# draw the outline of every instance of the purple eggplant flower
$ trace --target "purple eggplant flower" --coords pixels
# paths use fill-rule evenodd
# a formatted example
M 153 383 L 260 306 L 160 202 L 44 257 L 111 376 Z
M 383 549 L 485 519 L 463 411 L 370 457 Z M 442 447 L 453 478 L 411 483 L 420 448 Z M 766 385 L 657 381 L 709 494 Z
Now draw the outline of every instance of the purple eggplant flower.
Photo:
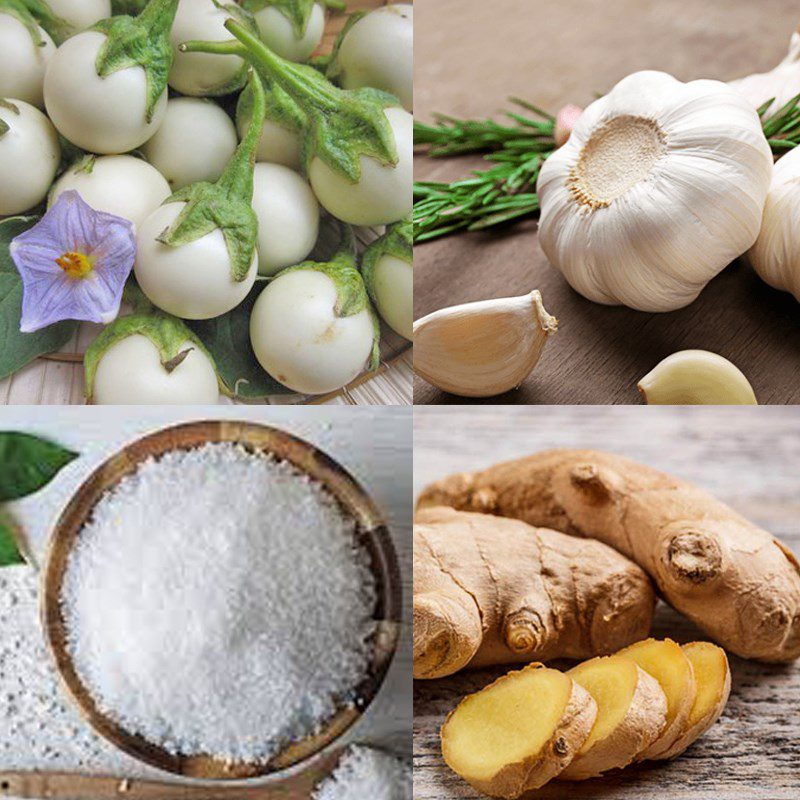
M 10 254 L 22 278 L 23 294 L 20 329 L 23 333 L 32 332 L 62 320 L 79 320 L 103 323 L 111 322 L 118 314 L 124 286 L 133 266 L 136 251 L 134 227 L 130 221 L 92 208 L 74 191 L 65 191 L 37 224 L 14 239 L 10 246 Z

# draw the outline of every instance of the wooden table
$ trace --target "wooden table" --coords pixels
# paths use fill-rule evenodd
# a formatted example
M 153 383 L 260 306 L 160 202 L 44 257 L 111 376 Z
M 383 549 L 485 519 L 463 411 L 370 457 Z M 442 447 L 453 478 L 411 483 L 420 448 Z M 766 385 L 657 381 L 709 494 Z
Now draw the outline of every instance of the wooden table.
M 519 95 L 555 113 L 567 101 L 585 105 L 629 73 L 643 68 L 667 70 L 683 81 L 701 77 L 727 79 L 772 68 L 785 55 L 790 35 L 800 21 L 800 4 L 791 0 L 761 0 L 757 3 L 727 0 L 662 0 L 650 4 L 635 0 L 561 0 L 549 3 L 519 0 L 418 0 L 416 7 L 415 113 L 426 122 L 437 111 L 458 116 L 488 117 L 503 108 L 506 96 Z M 636 382 L 665 355 L 687 348 L 711 349 L 733 360 L 751 380 L 760 402 L 786 404 L 800 402 L 800 308 L 790 295 L 770 289 L 747 267 L 737 263 L 718 276 L 688 308 L 661 316 L 597 305 L 573 292 L 538 247 L 535 222 L 531 221 L 502 232 L 460 235 L 420 246 L 415 251 L 415 319 L 451 304 L 521 294 L 540 288 L 547 310 L 559 318 L 560 328 L 533 374 L 519 390 L 487 401 L 505 403 L 640 403 Z M 415 166 L 417 180 L 452 180 L 481 165 L 477 158 L 434 160 L 418 157 Z M 472 402 L 449 396 L 419 379 L 415 380 L 415 403 Z
M 615 451 L 696 482 L 778 536 L 800 554 L 800 412 L 787 408 L 744 409 L 740 408 L 547 408 L 504 407 L 471 409 L 463 408 L 419 408 L 415 410 L 415 497 L 427 483 L 452 472 L 479 469 L 496 462 L 553 447 L 588 447 Z M 799 665 L 771 666 L 731 657 L 732 693 L 723 717 L 677 760 L 630 768 L 605 778 L 578 783 L 552 783 L 525 798 L 628 800 L 796 800 L 800 795 L 800 669 Z M 505 669 L 475 671 L 436 681 L 414 681 L 414 755 L 416 800 L 475 800 L 482 797 L 447 769 L 440 758 L 438 732 L 446 715 L 466 693 L 482 688 Z M 660 602 L 652 634 L 684 642 L 704 637 L 700 630 Z

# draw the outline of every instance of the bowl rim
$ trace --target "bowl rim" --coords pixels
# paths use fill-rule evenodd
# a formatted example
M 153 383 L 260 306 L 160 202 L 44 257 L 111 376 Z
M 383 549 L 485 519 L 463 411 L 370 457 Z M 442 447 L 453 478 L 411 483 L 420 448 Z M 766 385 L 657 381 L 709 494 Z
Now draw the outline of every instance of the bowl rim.
M 45 638 L 62 686 L 93 729 L 124 752 L 146 764 L 177 775 L 216 781 L 235 781 L 275 775 L 309 762 L 334 744 L 363 716 L 382 686 L 398 649 L 402 619 L 401 575 L 397 553 L 384 518 L 367 492 L 339 462 L 306 440 L 271 425 L 246 420 L 206 419 L 165 426 L 128 442 L 105 458 L 80 484 L 61 511 L 48 540 L 42 583 L 40 611 Z M 291 743 L 267 762 L 228 762 L 209 755 L 175 755 L 137 734 L 132 734 L 100 710 L 87 687 L 79 677 L 67 647 L 67 627 L 61 606 L 63 580 L 71 551 L 99 499 L 127 475 L 133 474 L 144 460 L 178 449 L 193 449 L 206 443 L 233 442 L 253 452 L 267 453 L 294 466 L 299 471 L 322 483 L 356 524 L 356 535 L 368 551 L 377 589 L 373 659 L 368 676 L 355 689 L 356 703 L 342 706 L 317 733 Z

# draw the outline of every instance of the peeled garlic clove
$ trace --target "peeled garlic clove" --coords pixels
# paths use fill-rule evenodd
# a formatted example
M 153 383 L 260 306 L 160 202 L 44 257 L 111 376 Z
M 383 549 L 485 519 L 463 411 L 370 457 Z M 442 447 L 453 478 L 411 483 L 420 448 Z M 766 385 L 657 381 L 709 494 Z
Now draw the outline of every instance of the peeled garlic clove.
M 660 405 L 757 405 L 756 397 L 748 380 L 736 366 L 722 356 L 704 350 L 686 350 L 674 354 L 664 359 L 639 382 L 638 387 L 647 404 Z
M 419 320 L 414 324 L 414 369 L 423 379 L 444 391 L 466 397 L 491 397 L 516 388 L 531 372 L 537 363 L 549 335 L 556 332 L 557 320 L 545 311 L 538 290 L 524 296 L 476 302 L 442 309 Z
M 746 97 L 755 108 L 759 108 L 768 101 L 774 98 L 774 102 L 769 107 L 767 115 L 775 113 L 787 103 L 800 93 L 800 33 L 794 32 L 791 38 L 788 54 L 774 69 L 768 72 L 755 74 L 739 79 L 731 81 L 729 85 L 735 88 Z
M 773 288 L 792 293 L 800 302 L 800 149 L 795 149 L 780 159 L 774 166 L 772 180 L 765 205 L 760 233 L 754 245 L 748 253 L 748 261 L 760 277 Z

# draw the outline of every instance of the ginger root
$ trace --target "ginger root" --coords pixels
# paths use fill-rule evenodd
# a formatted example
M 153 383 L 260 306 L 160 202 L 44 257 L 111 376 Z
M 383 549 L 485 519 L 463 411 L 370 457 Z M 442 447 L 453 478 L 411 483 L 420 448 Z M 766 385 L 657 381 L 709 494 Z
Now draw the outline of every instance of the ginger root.
M 567 675 L 589 692 L 597 705 L 597 717 L 591 733 L 574 759 L 557 777 L 563 780 L 581 780 L 597 776 L 606 771 L 627 766 L 652 744 L 663 732 L 667 724 L 667 700 L 658 681 L 633 661 L 619 655 L 594 658 L 568 671 Z
M 523 522 L 439 507 L 421 510 L 414 523 L 414 677 L 428 679 L 449 675 L 469 665 L 473 667 L 566 657 L 581 658 L 610 653 L 649 634 L 655 601 L 652 585 L 644 571 L 611 548 L 596 541 L 581 540 L 552 530 L 534 529 Z
M 652 577 L 665 600 L 692 620 L 721 645 L 741 657 L 773 662 L 788 662 L 800 656 L 800 564 L 786 546 L 708 494 L 694 486 L 620 456 L 593 451 L 557 450 L 498 465 L 479 473 L 454 475 L 427 488 L 420 499 L 420 506 L 443 506 L 519 519 L 532 524 L 602 541 L 638 563 Z
M 516 798 L 528 790 L 539 788 L 561 772 L 579 750 L 591 731 L 597 711 L 595 702 L 587 691 L 565 674 L 538 664 L 531 664 L 521 670 L 507 674 L 480 691 L 465 698 L 447 718 L 441 730 L 442 754 L 447 765 L 477 790 L 493 797 Z
M 725 707 L 730 693 L 731 679 L 729 666 L 726 654 L 720 647 L 708 642 L 693 642 L 682 646 L 683 651 L 692 665 L 696 686 L 695 700 L 684 726 L 684 730 L 672 746 L 659 757 L 663 759 L 675 757 L 684 751 L 717 721 Z

